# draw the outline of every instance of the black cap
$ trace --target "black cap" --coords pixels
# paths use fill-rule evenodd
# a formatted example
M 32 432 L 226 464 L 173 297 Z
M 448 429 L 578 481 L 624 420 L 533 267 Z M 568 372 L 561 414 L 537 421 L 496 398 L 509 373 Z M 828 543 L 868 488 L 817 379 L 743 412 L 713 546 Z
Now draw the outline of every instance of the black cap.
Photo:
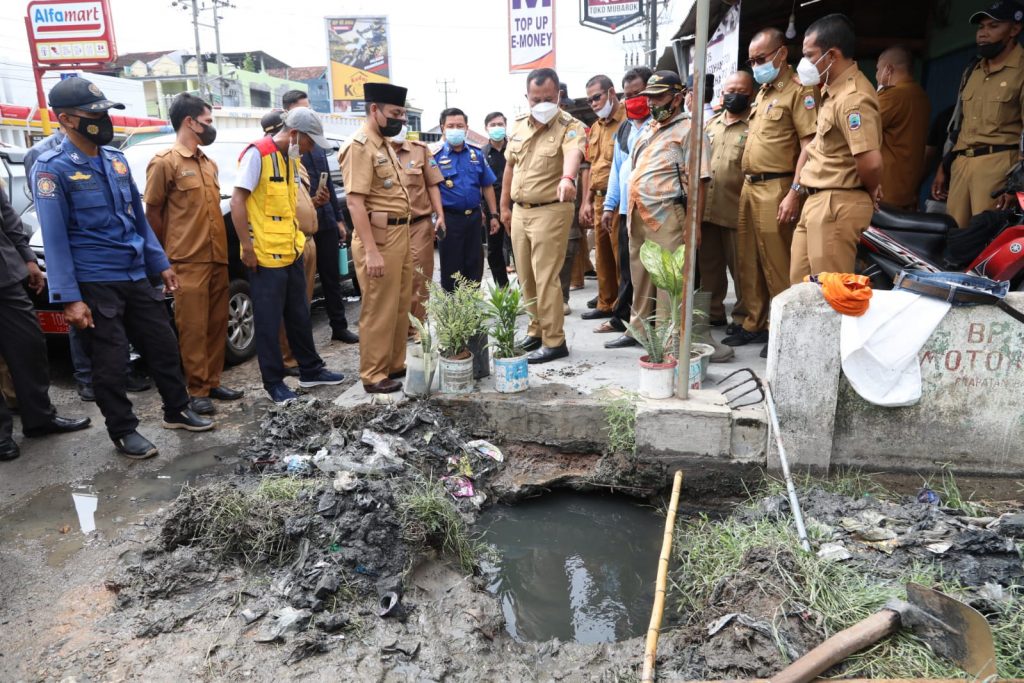
M 267 134 L 273 135 L 280 131 L 284 124 L 284 114 L 286 113 L 281 110 L 272 110 L 266 114 L 261 118 L 260 125 L 263 131 Z
M 662 70 L 654 73 L 647 82 L 647 87 L 639 94 L 644 95 L 660 95 L 667 92 L 678 93 L 684 92 L 685 89 L 678 74 L 669 70 Z
M 1024 8 L 1019 4 L 1012 0 L 998 0 L 986 9 L 975 13 L 970 18 L 970 23 L 975 24 L 979 24 L 984 18 L 988 18 L 998 21 L 1011 21 L 1019 23 L 1024 22 Z
M 407 106 L 406 105 L 407 88 L 402 87 L 387 83 L 364 83 L 364 99 L 366 103 L 387 104 L 403 107 Z
M 55 109 L 62 108 L 86 111 L 106 111 L 112 108 L 125 109 L 124 104 L 107 100 L 96 84 L 77 76 L 62 80 L 53 86 L 48 97 L 49 105 Z

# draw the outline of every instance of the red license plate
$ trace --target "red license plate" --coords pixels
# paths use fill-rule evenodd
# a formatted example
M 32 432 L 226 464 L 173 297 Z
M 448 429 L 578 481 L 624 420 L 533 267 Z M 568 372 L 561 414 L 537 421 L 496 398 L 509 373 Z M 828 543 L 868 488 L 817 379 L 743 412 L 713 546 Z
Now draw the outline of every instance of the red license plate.
M 67 322 L 63 313 L 58 311 L 36 311 L 37 317 L 43 332 L 47 334 L 67 334 L 69 329 Z

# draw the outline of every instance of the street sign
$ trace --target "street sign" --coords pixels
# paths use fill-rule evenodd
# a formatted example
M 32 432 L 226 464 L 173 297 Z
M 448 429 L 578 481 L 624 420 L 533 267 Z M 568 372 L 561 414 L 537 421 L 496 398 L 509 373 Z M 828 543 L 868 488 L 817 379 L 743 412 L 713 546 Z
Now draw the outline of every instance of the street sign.
M 644 0 L 580 0 L 580 24 L 610 33 L 616 33 L 643 20 L 644 16 Z M 658 0 L 648 0 L 654 3 Z
M 29 41 L 34 63 L 40 65 L 79 65 L 108 63 L 116 59 L 117 54 L 108 0 L 34 0 L 28 4 L 26 21 Z

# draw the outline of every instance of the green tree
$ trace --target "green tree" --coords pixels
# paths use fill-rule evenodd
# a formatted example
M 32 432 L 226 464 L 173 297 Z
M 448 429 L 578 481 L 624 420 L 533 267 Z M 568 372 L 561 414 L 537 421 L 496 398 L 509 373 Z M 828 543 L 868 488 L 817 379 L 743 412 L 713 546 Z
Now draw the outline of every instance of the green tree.
M 258 72 L 255 59 L 251 53 L 247 53 L 243 59 L 241 67 L 244 70 L 251 72 Z

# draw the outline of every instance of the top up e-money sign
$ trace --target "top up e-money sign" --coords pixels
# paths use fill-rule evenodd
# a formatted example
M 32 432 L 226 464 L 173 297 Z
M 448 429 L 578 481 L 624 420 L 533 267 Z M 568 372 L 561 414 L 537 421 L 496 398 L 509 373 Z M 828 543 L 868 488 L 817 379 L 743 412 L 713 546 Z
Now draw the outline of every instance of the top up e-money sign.
M 110 62 L 117 57 L 107 0 L 36 0 L 29 3 L 27 10 L 27 21 L 33 56 L 38 64 L 94 64 Z
M 542 67 L 555 68 L 555 45 L 554 0 L 508 0 L 509 34 L 509 73 L 527 72 Z

